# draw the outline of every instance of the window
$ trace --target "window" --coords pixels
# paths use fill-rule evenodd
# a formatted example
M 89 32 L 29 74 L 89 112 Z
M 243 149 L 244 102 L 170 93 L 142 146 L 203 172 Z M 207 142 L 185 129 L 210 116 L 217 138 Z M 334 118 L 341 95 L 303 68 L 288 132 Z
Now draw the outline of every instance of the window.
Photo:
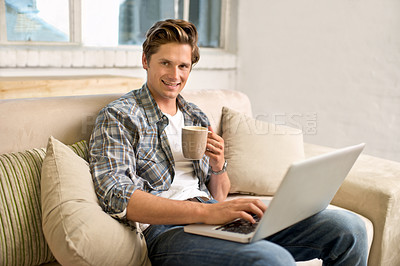
M 71 25 L 74 23 L 70 19 L 69 5 L 70 6 L 69 0 L 0 0 L 0 41 L 7 43 L 17 43 L 21 42 L 25 44 L 31 42 L 52 42 L 69 43 L 74 41 L 74 37 L 70 35 Z
M 199 33 L 199 45 L 203 47 L 221 47 L 221 40 L 222 0 L 96 0 L 0 0 L 0 44 L 7 44 L 53 43 L 70 44 L 82 44 L 86 46 L 98 46 L 109 47 L 133 45 L 141 45 L 144 40 L 146 31 L 155 21 L 171 18 L 180 18 L 192 21 L 197 26 Z
M 133 44 L 137 45 L 143 43 L 146 31 L 157 21 L 169 18 L 179 18 L 192 21 L 197 26 L 199 33 L 199 45 L 205 47 L 220 47 L 219 35 L 220 37 L 221 13 L 221 0 L 192 0 L 188 1 L 178 0 L 126 0 L 120 5 L 119 26 L 119 44 Z

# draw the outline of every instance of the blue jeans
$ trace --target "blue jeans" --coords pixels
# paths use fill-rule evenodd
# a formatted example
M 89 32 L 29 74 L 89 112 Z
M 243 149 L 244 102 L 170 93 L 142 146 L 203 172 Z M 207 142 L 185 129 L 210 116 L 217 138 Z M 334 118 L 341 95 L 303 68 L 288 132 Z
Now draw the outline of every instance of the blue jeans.
M 317 258 L 322 259 L 325 265 L 346 265 L 350 266 L 367 265 L 367 236 L 364 223 L 359 217 L 350 212 L 338 210 L 325 210 L 263 240 L 248 244 L 243 244 L 224 240 L 185 233 L 182 226 L 170 225 L 152 225 L 144 231 L 148 249 L 148 255 L 153 265 L 220 265 L 274 265 L 295 265 L 295 261 L 303 261 Z

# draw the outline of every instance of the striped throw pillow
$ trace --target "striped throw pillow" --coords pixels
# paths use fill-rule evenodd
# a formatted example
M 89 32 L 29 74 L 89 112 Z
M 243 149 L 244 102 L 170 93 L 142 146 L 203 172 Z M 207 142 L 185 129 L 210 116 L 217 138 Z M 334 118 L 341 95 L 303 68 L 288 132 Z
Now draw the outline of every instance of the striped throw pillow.
M 37 265 L 55 260 L 46 242 L 43 234 L 41 221 L 40 182 L 41 169 L 43 160 L 45 156 L 45 148 L 39 148 L 20 152 L 4 154 L 0 155 L 0 265 Z M 82 141 L 70 146 L 82 158 L 87 159 L 88 154 L 86 141 Z

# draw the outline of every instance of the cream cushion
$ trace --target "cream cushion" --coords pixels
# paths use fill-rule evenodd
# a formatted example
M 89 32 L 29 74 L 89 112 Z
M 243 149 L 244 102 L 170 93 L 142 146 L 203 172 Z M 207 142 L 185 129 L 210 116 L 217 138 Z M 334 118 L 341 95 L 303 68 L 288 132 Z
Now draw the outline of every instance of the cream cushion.
M 235 111 L 223 106 L 222 115 L 222 136 L 225 142 L 225 157 L 228 162 L 227 170 L 231 181 L 231 188 L 230 193 L 248 193 L 262 195 L 274 195 L 282 179 L 291 163 L 304 159 L 303 136 L 301 130 L 281 125 L 277 125 L 255 119 L 244 114 Z
M 41 183 L 42 217 L 43 232 L 50 248 L 58 262 L 63 265 L 142 265 L 148 263 L 146 246 L 144 238 L 141 234 L 127 226 L 120 223 L 112 218 L 101 209 L 95 194 L 88 163 L 76 154 L 68 147 L 54 138 L 50 137 L 47 148 L 46 156 L 43 162 Z

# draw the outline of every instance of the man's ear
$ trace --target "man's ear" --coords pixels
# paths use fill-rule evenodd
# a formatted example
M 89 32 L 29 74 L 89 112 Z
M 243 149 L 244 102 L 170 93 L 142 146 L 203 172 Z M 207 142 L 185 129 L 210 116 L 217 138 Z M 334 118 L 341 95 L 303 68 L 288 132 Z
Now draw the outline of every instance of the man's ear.
M 142 53 L 142 65 L 145 70 L 149 69 L 148 68 L 148 61 L 144 53 Z

